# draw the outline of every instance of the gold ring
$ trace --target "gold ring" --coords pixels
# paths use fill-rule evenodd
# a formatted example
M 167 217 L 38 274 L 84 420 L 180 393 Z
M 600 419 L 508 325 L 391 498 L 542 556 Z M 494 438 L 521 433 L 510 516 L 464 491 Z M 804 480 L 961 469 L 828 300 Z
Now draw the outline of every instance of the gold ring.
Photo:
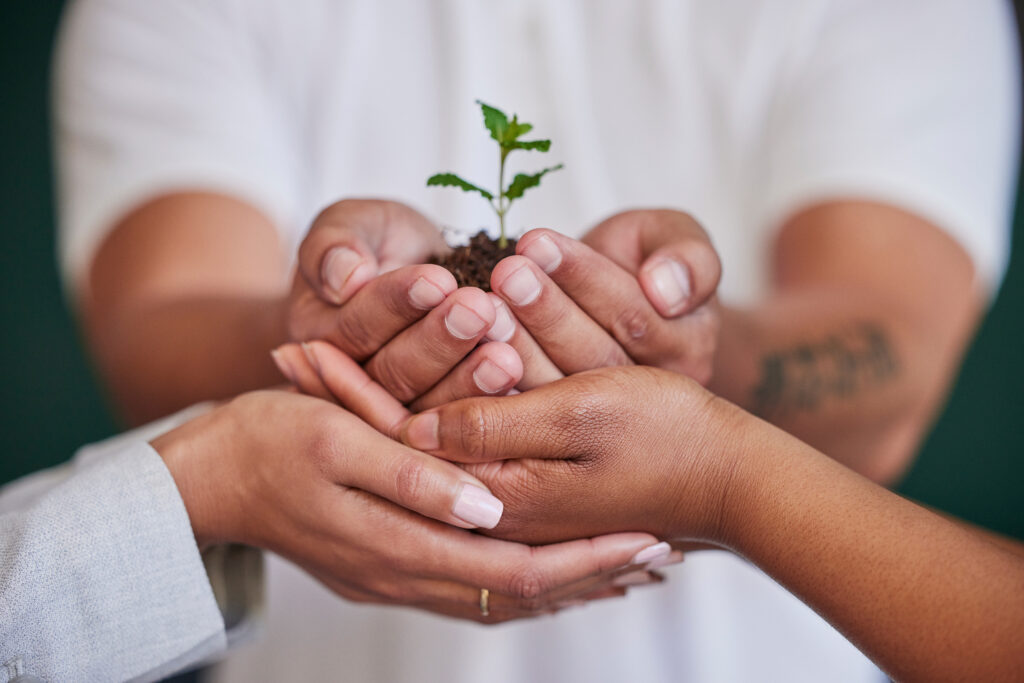
M 490 615 L 489 604 L 489 590 L 485 588 L 481 588 L 480 591 L 479 602 L 479 606 L 482 616 L 486 617 Z

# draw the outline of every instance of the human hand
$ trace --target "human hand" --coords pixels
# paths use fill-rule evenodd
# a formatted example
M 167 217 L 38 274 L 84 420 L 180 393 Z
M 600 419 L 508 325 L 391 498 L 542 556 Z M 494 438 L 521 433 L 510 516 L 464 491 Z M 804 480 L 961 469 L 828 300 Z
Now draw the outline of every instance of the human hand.
M 490 283 L 499 300 L 496 323 L 488 338 L 510 343 L 524 361 L 524 376 L 518 387 L 525 390 L 583 370 L 636 363 L 665 368 L 690 376 L 703 384 L 710 380 L 719 324 L 716 293 L 721 271 L 719 259 L 704 230 L 687 214 L 668 210 L 636 210 L 617 214 L 598 225 L 580 242 L 543 228 L 526 233 L 517 244 L 517 254 L 496 265 Z
M 403 440 L 414 447 L 464 465 L 505 502 L 502 522 L 487 534 L 540 544 L 604 532 L 640 530 L 671 541 L 694 540 L 718 544 L 729 541 L 723 525 L 730 513 L 730 489 L 744 452 L 737 446 L 753 434 L 767 439 L 771 428 L 676 373 L 645 367 L 618 367 L 580 373 L 518 395 L 499 398 L 473 398 L 454 402 L 412 417 L 402 427 Z
M 299 250 L 299 262 L 288 307 L 289 335 L 295 342 L 321 338 L 335 345 L 353 360 L 364 363 L 369 375 L 406 404 L 433 388 L 424 405 L 434 405 L 451 398 L 507 391 L 519 381 L 522 371 L 517 354 L 504 344 L 486 343 L 476 348 L 495 320 L 494 306 L 484 292 L 474 288 L 457 289 L 453 275 L 440 266 L 422 263 L 430 256 L 448 249 L 436 228 L 422 215 L 403 204 L 379 200 L 345 200 L 328 207 L 318 216 Z M 456 365 L 460 368 L 451 379 L 437 385 Z
M 346 411 L 320 400 L 290 392 L 264 391 L 246 394 L 152 441 L 178 485 L 199 545 L 230 541 L 266 548 L 292 560 L 337 593 L 352 601 L 410 605 L 444 614 L 491 623 L 552 611 L 587 596 L 605 597 L 623 593 L 610 582 L 628 568 L 636 569 L 631 558 L 658 540 L 638 532 L 539 548 L 482 537 L 466 529 L 494 526 L 501 514 L 501 505 L 478 480 L 455 465 L 415 451 L 378 433 Z M 490 589 L 490 616 L 480 614 L 480 588 Z

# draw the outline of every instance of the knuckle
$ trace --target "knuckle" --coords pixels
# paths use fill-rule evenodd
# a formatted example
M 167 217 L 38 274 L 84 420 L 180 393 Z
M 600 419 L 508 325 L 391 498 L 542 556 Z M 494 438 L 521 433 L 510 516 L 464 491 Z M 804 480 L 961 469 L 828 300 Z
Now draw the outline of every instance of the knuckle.
M 370 360 L 366 368 L 368 374 L 397 399 L 403 403 L 408 403 L 418 396 L 419 392 L 416 388 L 413 380 L 407 376 L 404 365 L 393 361 L 388 355 L 379 355 Z
M 396 496 L 405 503 L 413 503 L 420 500 L 424 497 L 427 486 L 427 472 L 424 464 L 413 456 L 402 457 L 393 473 Z
M 612 331 L 617 340 L 624 345 L 631 346 L 644 343 L 649 336 L 652 327 L 651 314 L 647 311 L 635 306 L 626 306 L 616 314 L 612 324 Z
M 335 323 L 336 333 L 338 337 L 339 347 L 355 360 L 362 361 L 375 353 L 379 348 L 381 342 L 370 332 L 372 326 L 365 325 L 363 321 L 357 320 L 355 316 L 349 314 L 343 309 L 337 315 Z
M 534 610 L 542 604 L 542 597 L 546 591 L 546 582 L 540 570 L 531 564 L 527 564 L 518 568 L 511 576 L 509 582 L 510 593 L 516 600 L 519 606 L 528 610 Z
M 474 401 L 468 403 L 460 413 L 459 426 L 459 432 L 462 448 L 462 452 L 472 460 L 487 460 L 491 446 L 488 422 L 491 418 L 479 403 Z

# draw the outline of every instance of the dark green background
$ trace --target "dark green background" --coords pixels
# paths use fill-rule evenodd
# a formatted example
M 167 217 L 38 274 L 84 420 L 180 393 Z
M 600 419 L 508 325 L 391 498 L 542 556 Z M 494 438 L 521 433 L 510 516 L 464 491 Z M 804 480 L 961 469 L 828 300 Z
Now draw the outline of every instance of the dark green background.
M 0 127 L 3 142 L 0 187 L 0 223 L 9 239 L 0 253 L 0 363 L 4 397 L 0 406 L 0 482 L 67 459 L 79 445 L 104 437 L 116 429 L 96 387 L 62 297 L 55 268 L 51 169 L 47 100 L 50 48 L 62 1 L 36 0 L 30 3 L 6 3 L 2 13 L 2 101 Z M 1021 357 L 1024 328 L 1024 218 L 1019 210 L 1011 268 L 998 300 L 969 355 L 951 401 L 902 488 L 909 495 L 989 527 L 1024 539 L 1024 361 Z

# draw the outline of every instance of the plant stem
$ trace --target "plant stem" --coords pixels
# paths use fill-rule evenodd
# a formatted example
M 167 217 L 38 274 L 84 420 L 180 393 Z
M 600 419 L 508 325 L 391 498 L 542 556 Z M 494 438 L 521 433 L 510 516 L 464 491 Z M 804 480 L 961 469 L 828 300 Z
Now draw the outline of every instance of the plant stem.
M 508 152 L 505 148 L 500 148 L 499 176 L 498 193 L 498 207 L 496 210 L 499 221 L 500 235 L 498 244 L 501 249 L 507 247 L 507 241 L 505 229 L 505 214 L 509 207 L 505 204 L 504 175 L 505 163 Z

